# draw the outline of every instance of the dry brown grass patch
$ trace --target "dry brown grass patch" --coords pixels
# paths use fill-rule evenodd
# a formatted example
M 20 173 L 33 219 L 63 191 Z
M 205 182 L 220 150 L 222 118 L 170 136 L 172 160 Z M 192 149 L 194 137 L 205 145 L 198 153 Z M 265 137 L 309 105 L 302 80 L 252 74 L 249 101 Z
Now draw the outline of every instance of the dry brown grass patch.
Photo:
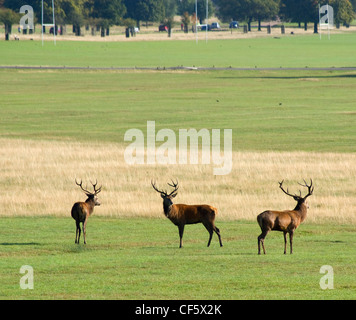
M 0 139 L 1 146 L 0 151 L 0 215 L 12 216 L 17 215 L 46 215 L 69 216 L 73 202 L 85 200 L 85 196 L 74 183 L 75 178 L 81 179 L 90 186 L 89 180 L 97 180 L 104 187 L 100 195 L 101 207 L 95 209 L 94 215 L 104 215 L 121 217 L 130 216 L 163 217 L 161 197 L 151 188 L 151 178 L 155 178 L 159 187 L 165 188 L 168 181 L 172 178 L 179 178 L 180 187 L 176 202 L 190 204 L 207 203 L 219 208 L 219 219 L 255 219 L 257 214 L 266 209 L 284 210 L 292 208 L 296 203 L 279 190 L 277 182 L 283 179 L 291 192 L 299 192 L 298 180 L 313 178 L 315 190 L 310 200 L 310 208 L 307 221 L 334 220 L 341 223 L 356 223 L 356 191 L 354 185 L 356 173 L 356 154 L 291 152 L 233 152 L 233 168 L 231 174 L 224 176 L 213 176 L 212 172 L 213 166 L 207 165 L 140 165 L 130 166 L 124 162 L 124 145 L 104 143 L 89 143 Z

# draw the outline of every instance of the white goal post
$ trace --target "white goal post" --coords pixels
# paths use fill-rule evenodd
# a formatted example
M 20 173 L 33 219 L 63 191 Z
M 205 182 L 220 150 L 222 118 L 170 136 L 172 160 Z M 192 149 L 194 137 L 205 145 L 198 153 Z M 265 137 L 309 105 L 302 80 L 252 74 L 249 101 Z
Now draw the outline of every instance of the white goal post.
M 44 13 L 43 0 L 42 0 L 42 4 L 41 19 L 41 25 L 42 31 L 41 29 L 42 39 L 42 47 L 44 43 L 44 39 L 43 35 L 44 35 L 43 27 L 53 27 L 53 31 L 54 43 L 56 46 L 56 31 L 55 22 L 54 5 L 54 0 L 52 0 L 52 23 L 44 23 Z

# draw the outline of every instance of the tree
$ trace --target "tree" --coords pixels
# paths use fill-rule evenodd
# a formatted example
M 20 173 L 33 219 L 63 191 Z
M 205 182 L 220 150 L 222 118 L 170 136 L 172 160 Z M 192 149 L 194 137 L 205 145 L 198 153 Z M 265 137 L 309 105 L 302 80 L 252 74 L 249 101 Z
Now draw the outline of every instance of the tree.
M 174 17 L 176 15 L 177 11 L 177 1 L 175 0 L 163 0 L 163 3 L 165 15 L 166 19 L 168 17 Z
M 256 4 L 256 9 L 255 18 L 257 19 L 258 23 L 258 31 L 261 31 L 261 21 L 265 19 L 272 19 L 276 17 L 279 11 L 279 8 L 280 0 L 258 0 Z
M 85 18 L 83 13 L 84 11 L 84 6 L 85 2 L 82 0 L 76 0 L 75 2 L 71 1 L 69 4 L 67 15 L 67 21 L 73 25 L 73 31 L 77 37 L 81 35 L 81 28 L 84 24 L 85 22 Z
M 350 2 L 353 8 L 354 12 L 356 12 L 356 0 L 350 0 Z
M 110 26 L 120 24 L 123 17 L 126 13 L 126 7 L 123 2 L 123 0 L 85 0 L 84 4 L 85 12 L 84 16 L 87 16 L 87 23 L 101 30 L 101 36 L 109 35 L 109 30 Z M 95 33 L 92 31 L 93 35 Z
M 162 21 L 165 16 L 165 8 L 162 0 L 125 0 L 125 4 L 127 8 L 127 13 L 126 17 L 132 18 L 136 20 L 139 28 L 140 26 L 140 22 L 143 21 L 147 22 L 150 21 Z
M 86 2 L 85 0 L 76 1 L 70 0 L 56 0 L 54 4 L 55 10 L 55 19 L 56 25 L 73 24 L 76 32 L 76 35 L 80 35 L 80 29 L 83 24 L 87 18 L 86 10 L 84 6 Z M 52 14 L 52 10 L 51 5 L 48 9 L 47 15 Z M 48 17 L 49 21 L 51 21 L 53 17 Z M 46 18 L 46 8 L 45 10 L 45 20 Z M 60 29 L 63 31 L 63 28 Z
M 352 5 L 349 0 L 332 0 L 330 3 L 334 10 L 334 24 L 335 22 L 337 28 L 339 28 L 341 23 L 342 24 L 348 25 L 351 23 L 355 16 Z
M 175 21 L 174 23 L 174 18 L 172 17 L 168 17 L 164 19 L 163 23 L 167 26 L 168 30 L 168 37 L 171 37 L 172 29 L 173 28 Z
M 191 15 L 195 14 L 195 0 L 181 0 L 178 4 L 178 14 L 182 16 L 186 12 L 187 12 Z M 198 18 L 201 25 L 206 17 L 206 0 L 197 0 L 197 8 Z M 215 7 L 212 1 L 208 0 L 208 18 L 214 15 L 215 13 Z
M 307 30 L 307 23 L 310 22 L 314 23 L 314 33 L 318 33 L 319 13 L 318 11 L 319 5 L 321 6 L 327 3 L 327 0 L 323 0 L 319 1 L 315 0 L 281 0 L 280 12 L 281 16 L 284 20 L 295 22 L 304 22 L 305 30 Z
M 183 24 L 184 29 L 184 33 L 188 33 L 188 28 L 190 21 L 190 16 L 188 12 L 184 12 L 182 16 L 181 20 Z
M 175 23 L 174 18 L 177 8 L 177 4 L 176 0 L 163 0 L 164 12 L 165 18 L 163 21 L 163 22 L 168 28 L 168 37 L 171 37 L 172 31 L 172 29 Z
M 11 34 L 12 25 L 19 22 L 20 18 L 20 15 L 14 11 L 10 9 L 4 8 L 0 8 L 0 22 L 4 23 L 5 29 L 5 40 L 9 40 L 9 34 Z
M 298 1 L 294 0 L 281 0 L 280 7 L 280 16 L 284 21 L 288 21 L 300 23 L 305 21 L 304 16 L 304 10 L 302 6 L 301 5 L 300 6 Z
M 279 6 L 278 7 L 279 1 L 277 0 L 218 0 L 219 10 L 219 16 L 223 20 L 227 21 L 238 20 L 242 20 L 247 21 L 248 25 L 248 30 L 251 31 L 251 22 L 255 20 L 259 21 L 259 22 L 263 19 L 269 19 L 276 15 L 277 15 Z

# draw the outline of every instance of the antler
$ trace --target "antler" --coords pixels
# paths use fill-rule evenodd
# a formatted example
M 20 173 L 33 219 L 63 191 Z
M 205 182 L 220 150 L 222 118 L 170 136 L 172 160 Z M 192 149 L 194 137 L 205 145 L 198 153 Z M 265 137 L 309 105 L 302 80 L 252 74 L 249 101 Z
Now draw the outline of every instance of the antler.
M 282 186 L 282 185 L 284 181 L 283 179 L 280 183 L 279 181 L 279 186 L 282 191 L 289 196 L 294 197 L 292 198 L 297 197 L 298 197 L 297 195 L 293 195 L 289 193 L 288 189 L 287 187 L 287 191 L 284 190 Z
M 94 195 L 97 195 L 100 191 L 101 193 L 101 190 L 102 186 L 101 186 L 97 189 L 96 190 L 97 180 L 96 178 L 96 182 L 94 185 L 91 181 L 92 186 L 93 184 L 94 191 Z
M 168 197 L 172 195 L 177 192 L 178 188 L 179 188 L 178 183 L 178 179 L 177 182 L 175 182 L 172 180 L 171 179 L 172 183 L 173 184 L 167 183 L 167 184 L 175 189 L 169 194 L 168 195 L 167 191 L 163 191 L 159 190 L 156 186 L 156 183 L 151 180 L 151 184 L 154 189 L 158 192 L 165 197 Z
M 303 180 L 305 184 L 303 184 L 297 183 L 300 185 L 308 188 L 308 193 L 304 198 L 301 196 L 301 192 L 299 189 L 300 194 L 299 196 L 295 194 L 295 195 L 290 194 L 287 187 L 287 191 L 284 190 L 282 186 L 282 185 L 284 181 L 283 179 L 280 183 L 279 181 L 279 185 L 282 191 L 286 194 L 292 197 L 297 200 L 298 199 L 305 199 L 309 196 L 312 195 L 313 191 L 314 191 L 314 187 L 312 185 L 312 179 L 310 179 L 311 181 L 310 185 L 307 184 L 304 178 Z
M 165 196 L 167 196 L 167 192 L 162 191 L 157 188 L 156 186 L 156 182 L 153 183 L 151 179 L 151 184 L 154 189 L 155 190 L 160 193 L 164 195 Z
M 96 190 L 97 181 L 97 179 L 95 184 L 94 185 L 91 181 L 91 185 L 92 184 L 94 189 L 94 193 L 87 190 L 82 187 L 82 179 L 79 184 L 75 178 L 76 185 L 80 186 L 80 187 L 85 194 L 89 196 L 90 195 L 97 195 L 101 190 L 102 186 L 101 186 L 97 189 Z
M 314 187 L 311 185 L 313 184 L 312 179 L 311 180 L 310 178 L 311 182 L 309 186 L 305 180 L 304 178 L 303 180 L 305 184 L 304 185 L 299 183 L 298 184 L 304 187 L 307 187 L 308 189 L 308 194 L 303 198 L 305 199 L 311 195 L 312 195 L 313 191 L 314 191 Z
M 172 184 L 168 183 L 167 184 L 175 189 L 167 196 L 170 196 L 174 193 L 176 193 L 179 187 L 178 184 L 178 178 L 176 184 L 171 178 Z
M 93 194 L 91 192 L 87 190 L 82 187 L 82 179 L 79 184 L 75 178 L 76 185 L 77 183 L 78 187 L 79 185 L 83 192 L 88 195 Z

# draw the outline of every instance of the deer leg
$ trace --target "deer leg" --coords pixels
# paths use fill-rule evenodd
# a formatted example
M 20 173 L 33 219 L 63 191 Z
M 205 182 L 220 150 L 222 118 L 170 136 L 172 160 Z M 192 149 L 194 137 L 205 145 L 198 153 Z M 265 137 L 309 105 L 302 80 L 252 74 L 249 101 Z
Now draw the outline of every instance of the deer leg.
M 290 241 L 290 254 L 294 253 L 292 252 L 293 250 L 292 249 L 293 235 L 294 231 L 292 231 L 289 233 Z
M 203 224 L 209 233 L 209 238 L 208 242 L 207 247 L 209 247 L 212 239 L 213 234 L 215 227 L 213 224 L 206 222 L 204 223 L 203 221 Z
M 180 241 L 180 247 L 178 248 L 182 248 L 182 241 L 184 229 L 184 225 L 179 225 L 178 227 L 179 231 Z
M 78 243 L 79 244 L 80 235 L 81 233 L 80 222 L 76 222 L 76 234 L 75 243 Z
M 87 219 L 85 219 L 85 221 L 83 223 L 83 230 L 84 244 L 86 244 L 86 227 Z
M 284 231 L 283 230 L 284 238 L 284 254 L 286 254 L 287 239 L 286 234 L 288 232 Z
M 209 230 L 209 238 L 208 242 L 207 247 L 209 247 L 212 239 L 213 233 L 212 229 L 210 232 Z
M 220 233 L 220 231 L 215 225 L 214 230 L 217 235 L 218 235 L 220 246 L 221 248 L 223 246 Z
M 258 236 L 258 254 L 260 254 L 260 244 L 262 244 L 262 246 L 264 254 L 266 254 L 264 243 L 264 240 L 269 231 L 270 230 L 263 230 L 261 234 L 261 235 Z

